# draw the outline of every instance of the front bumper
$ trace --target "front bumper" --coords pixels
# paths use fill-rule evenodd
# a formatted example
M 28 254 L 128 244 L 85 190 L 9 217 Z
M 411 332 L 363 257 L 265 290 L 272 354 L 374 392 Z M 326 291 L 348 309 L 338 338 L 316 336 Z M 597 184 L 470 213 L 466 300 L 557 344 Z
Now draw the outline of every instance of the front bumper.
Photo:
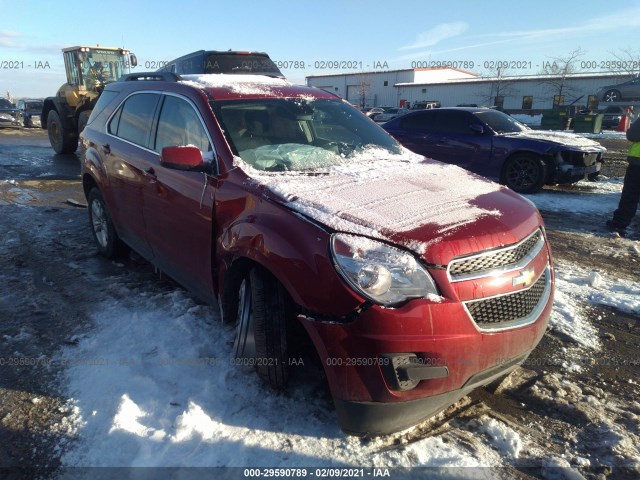
M 354 322 L 348 324 L 323 322 L 306 317 L 299 317 L 314 342 L 325 370 L 341 426 L 347 433 L 366 434 L 386 434 L 401 430 L 428 418 L 476 388 L 510 372 L 527 357 L 543 336 L 551 311 L 553 297 L 552 292 L 544 299 L 541 310 L 533 323 L 505 330 L 489 331 L 478 329 L 462 302 L 454 301 L 431 302 L 427 300 L 416 300 L 394 310 L 375 306 L 363 312 Z M 409 375 L 414 381 L 406 390 L 400 384 L 405 378 L 394 377 L 394 368 L 388 368 L 393 355 L 405 358 L 412 357 L 419 370 Z
M 19 122 L 15 121 L 5 121 L 1 119 L 0 120 L 0 128 L 19 128 L 20 126 Z
M 41 127 L 41 119 L 40 115 L 31 115 L 26 117 L 25 118 L 25 126 L 32 127 Z
M 459 389 L 431 396 L 404 402 L 387 403 L 377 402 L 363 402 L 335 399 L 334 401 L 341 428 L 347 433 L 359 435 L 365 433 L 371 435 L 382 435 L 396 432 L 410 427 L 442 411 L 476 388 L 487 384 L 510 373 L 526 360 L 530 351 L 520 356 L 502 364 L 478 373 L 473 376 Z
M 565 151 L 556 155 L 555 164 L 556 168 L 552 175 L 549 183 L 563 184 L 564 183 L 573 183 L 585 178 L 585 176 L 599 172 L 601 170 L 603 162 L 603 152 L 591 152 Z

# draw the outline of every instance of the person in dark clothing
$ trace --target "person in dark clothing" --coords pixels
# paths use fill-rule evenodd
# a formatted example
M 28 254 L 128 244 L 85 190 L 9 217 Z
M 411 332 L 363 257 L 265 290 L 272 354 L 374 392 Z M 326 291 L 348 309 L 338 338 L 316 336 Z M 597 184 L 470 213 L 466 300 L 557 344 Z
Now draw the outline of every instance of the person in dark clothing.
M 629 128 L 626 133 L 627 139 L 633 143 L 629 150 L 627 159 L 629 164 L 627 168 L 624 180 L 622 192 L 618 207 L 613 214 L 613 219 L 606 222 L 609 229 L 618 233 L 622 236 L 626 233 L 626 229 L 633 219 L 637 211 L 640 198 L 640 117 L 638 117 Z

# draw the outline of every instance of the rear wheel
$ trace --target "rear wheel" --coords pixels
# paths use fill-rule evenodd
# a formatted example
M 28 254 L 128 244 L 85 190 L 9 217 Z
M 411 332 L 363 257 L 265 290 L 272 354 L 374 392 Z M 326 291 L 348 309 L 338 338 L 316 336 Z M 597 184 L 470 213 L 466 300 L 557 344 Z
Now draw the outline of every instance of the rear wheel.
M 608 92 L 607 90 L 603 96 L 603 100 L 606 102 L 612 102 L 621 101 L 621 95 L 619 91 L 615 90 L 609 90 Z
M 543 160 L 534 155 L 528 154 L 518 154 L 508 159 L 505 164 L 503 169 L 502 182 L 511 189 L 519 193 L 533 193 L 539 191 L 543 186 L 545 182 L 547 171 L 547 167 Z
M 87 125 L 89 117 L 91 113 L 91 110 L 86 110 L 81 112 L 78 116 L 78 133 L 81 133 Z
M 93 236 L 99 253 L 107 258 L 113 259 L 118 257 L 125 253 L 127 249 L 126 245 L 119 238 L 112 223 L 111 218 L 99 189 L 94 187 L 90 192 L 88 198 L 88 213 Z
M 265 270 L 259 267 L 254 267 L 246 274 L 241 283 L 238 292 L 238 304 L 236 324 L 236 334 L 234 344 L 234 357 L 237 364 L 243 364 L 254 365 L 259 377 L 273 387 L 279 389 L 286 387 L 288 376 L 287 327 L 286 322 L 288 314 L 288 299 L 283 286 L 270 274 Z
M 47 129 L 50 142 L 55 152 L 59 154 L 68 153 L 72 153 L 76 151 L 78 143 L 78 137 L 76 132 L 70 131 L 65 129 L 59 115 L 55 110 L 48 111 L 47 124 Z

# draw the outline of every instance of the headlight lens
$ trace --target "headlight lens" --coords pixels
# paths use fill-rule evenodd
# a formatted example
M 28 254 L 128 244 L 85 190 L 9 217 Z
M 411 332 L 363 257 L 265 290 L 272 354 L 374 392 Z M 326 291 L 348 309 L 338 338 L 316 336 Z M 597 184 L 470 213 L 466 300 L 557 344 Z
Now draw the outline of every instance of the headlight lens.
M 386 306 L 391 306 L 413 298 L 421 298 L 430 295 L 438 295 L 438 291 L 430 275 L 416 260 L 414 256 L 409 253 L 381 242 L 358 236 L 339 233 L 332 235 L 331 250 L 337 270 L 349 285 L 357 292 L 373 302 Z

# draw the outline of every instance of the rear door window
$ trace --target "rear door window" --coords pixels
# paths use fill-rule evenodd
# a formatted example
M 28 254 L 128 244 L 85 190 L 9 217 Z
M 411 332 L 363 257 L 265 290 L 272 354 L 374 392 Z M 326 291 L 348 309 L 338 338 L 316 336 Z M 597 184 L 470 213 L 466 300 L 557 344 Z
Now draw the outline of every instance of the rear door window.
M 438 131 L 443 133 L 456 134 L 471 134 L 469 127 L 472 123 L 478 123 L 473 117 L 466 112 L 462 111 L 439 111 L 437 114 Z
M 143 147 L 149 147 L 149 141 L 152 124 L 160 97 L 160 95 L 151 93 L 142 93 L 130 96 L 119 109 L 109 123 L 109 133 Z

